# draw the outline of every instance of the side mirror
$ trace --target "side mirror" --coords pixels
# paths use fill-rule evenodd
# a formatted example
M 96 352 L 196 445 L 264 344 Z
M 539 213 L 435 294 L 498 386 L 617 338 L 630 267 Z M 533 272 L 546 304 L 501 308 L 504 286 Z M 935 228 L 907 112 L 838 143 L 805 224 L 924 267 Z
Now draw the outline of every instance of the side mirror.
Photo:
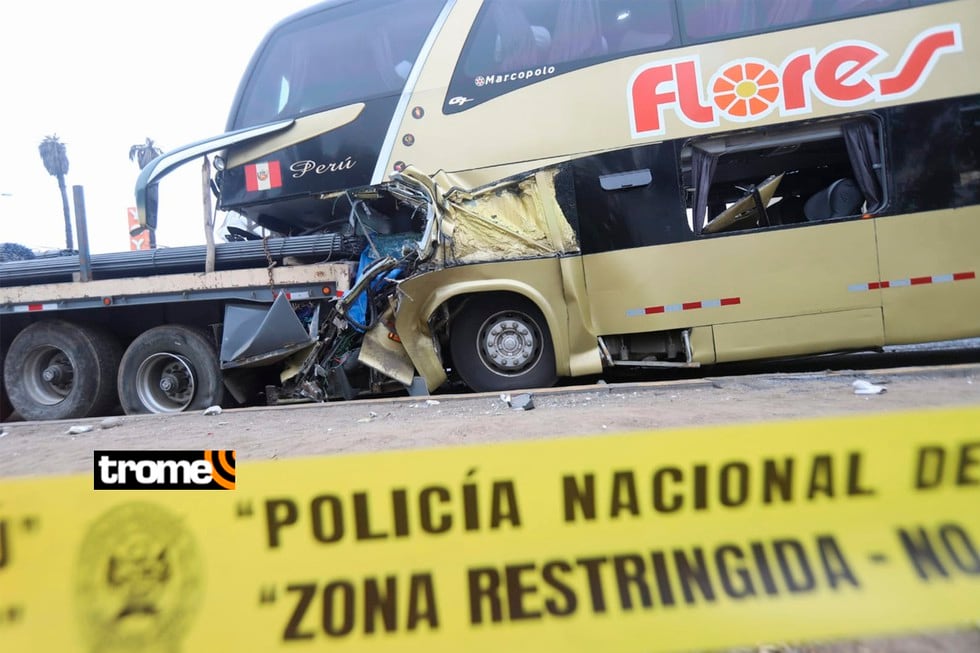
M 157 157 L 141 170 L 135 189 L 138 218 L 141 228 L 156 229 L 158 208 L 158 183 L 165 175 L 189 161 L 236 144 L 244 143 L 260 137 L 287 129 L 295 122 L 291 119 L 234 131 L 194 143 L 177 149 Z

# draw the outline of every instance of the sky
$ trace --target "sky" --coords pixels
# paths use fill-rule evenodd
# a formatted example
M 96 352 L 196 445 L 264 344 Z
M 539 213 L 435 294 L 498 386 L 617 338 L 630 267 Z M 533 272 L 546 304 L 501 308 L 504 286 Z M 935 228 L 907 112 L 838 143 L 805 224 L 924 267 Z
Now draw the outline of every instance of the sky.
M 65 247 L 64 219 L 57 180 L 46 172 L 37 148 L 45 136 L 55 134 L 66 144 L 70 167 L 66 180 L 71 207 L 73 185 L 83 186 L 91 253 L 128 251 L 127 207 L 135 206 L 134 190 L 139 168 L 128 157 L 130 147 L 151 137 L 165 152 L 223 132 L 233 96 L 251 56 L 268 30 L 279 20 L 315 3 L 311 0 L 278 0 L 266 3 L 235 0 L 171 0 L 167 2 L 91 0 L 32 0 L 0 13 L 0 179 L 0 242 L 15 242 L 40 250 Z M 161 182 L 158 247 L 204 244 L 200 159 L 171 174 Z

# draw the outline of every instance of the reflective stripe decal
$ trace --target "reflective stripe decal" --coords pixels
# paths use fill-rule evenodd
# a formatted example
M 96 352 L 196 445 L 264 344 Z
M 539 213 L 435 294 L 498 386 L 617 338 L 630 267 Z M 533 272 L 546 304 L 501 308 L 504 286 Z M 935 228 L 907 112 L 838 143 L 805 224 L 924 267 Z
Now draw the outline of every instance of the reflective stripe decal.
M 632 317 L 664 313 L 675 312 L 708 308 L 716 308 L 741 304 L 741 297 L 730 297 L 721 299 L 703 300 L 676 304 L 655 306 L 635 309 L 630 309 L 626 311 L 627 317 Z
M 857 292 L 902 287 L 906 287 L 950 282 L 975 279 L 977 274 L 973 271 L 968 272 L 964 272 L 907 278 L 887 281 L 854 284 L 847 287 L 850 292 Z
M 33 304 L 21 305 L 13 307 L 13 312 L 35 312 L 47 310 L 52 310 L 57 308 L 57 303 L 35 303 Z

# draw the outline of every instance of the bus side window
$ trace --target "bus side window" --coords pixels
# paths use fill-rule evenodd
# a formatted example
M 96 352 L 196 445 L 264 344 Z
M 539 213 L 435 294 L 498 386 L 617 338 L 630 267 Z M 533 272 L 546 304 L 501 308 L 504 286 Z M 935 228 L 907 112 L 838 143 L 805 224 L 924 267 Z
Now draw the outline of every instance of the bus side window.
M 835 0 L 831 5 L 827 18 L 837 19 L 847 17 L 863 15 L 907 7 L 908 5 L 908 0 Z
M 782 27 L 805 23 L 813 20 L 817 14 L 814 4 L 826 0 L 756 0 L 756 14 L 755 18 L 756 26 L 760 31 L 770 28 Z
M 693 42 L 719 39 L 727 36 L 745 33 L 753 29 L 755 22 L 755 6 L 753 0 L 679 0 L 683 30 L 687 39 Z
M 647 51 L 665 47 L 677 43 L 674 15 L 674 3 L 670 0 L 641 0 L 633 2 L 604 3 L 603 8 L 610 10 L 604 17 L 605 29 L 610 51 L 620 53 Z
M 447 92 L 443 111 L 447 114 L 468 110 L 494 98 L 581 68 L 612 60 L 627 54 L 662 50 L 680 44 L 675 17 L 675 0 L 485 0 L 466 40 Z M 453 105 L 450 101 L 457 97 L 468 98 L 467 102 Z
M 623 53 L 649 51 L 677 44 L 673 0 L 558 0 L 557 15 L 554 21 L 552 44 L 546 64 L 554 64 L 581 61 Z
M 907 8 L 912 4 L 931 3 L 944 0 L 677 0 L 680 12 L 680 22 L 685 42 L 695 43 L 719 40 L 780 29 Z
M 560 0 L 552 32 L 552 41 L 546 63 L 555 64 L 604 55 L 608 50 L 608 41 L 603 33 L 601 14 L 597 0 Z
M 689 143 L 681 152 L 682 176 L 692 231 L 706 235 L 858 217 L 865 213 L 878 213 L 884 205 L 880 140 L 877 123 L 869 120 L 853 120 L 834 124 L 816 124 L 758 135 L 750 134 L 703 139 Z
M 484 9 L 469 43 L 464 69 L 469 75 L 507 73 L 538 66 L 543 62 L 551 45 L 551 33 L 545 26 L 532 24 L 521 4 L 512 0 L 491 0 Z
M 692 42 L 720 39 L 811 22 L 817 17 L 817 6 L 824 6 L 828 0 L 680 0 L 685 38 Z

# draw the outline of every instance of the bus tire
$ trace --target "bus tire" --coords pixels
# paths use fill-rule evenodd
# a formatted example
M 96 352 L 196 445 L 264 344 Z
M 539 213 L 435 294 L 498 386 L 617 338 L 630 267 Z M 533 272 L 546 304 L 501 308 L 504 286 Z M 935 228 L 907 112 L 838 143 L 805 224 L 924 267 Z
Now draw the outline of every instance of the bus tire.
M 118 388 L 120 401 L 125 414 L 170 413 L 202 409 L 222 403 L 224 391 L 222 377 L 215 345 L 204 330 L 180 325 L 166 325 L 149 329 L 134 340 L 123 355 L 118 374 Z
M 500 391 L 552 386 L 557 379 L 553 341 L 542 313 L 532 302 L 520 296 L 504 293 L 490 293 L 472 297 L 453 321 L 450 334 L 450 348 L 453 364 L 462 380 L 474 391 Z
M 6 353 L 3 374 L 9 400 L 15 410 L 26 420 L 49 420 L 82 418 L 106 414 L 114 408 L 117 399 L 115 378 L 120 359 L 121 347 L 113 335 L 99 328 L 58 320 L 49 320 L 31 324 L 15 337 Z

